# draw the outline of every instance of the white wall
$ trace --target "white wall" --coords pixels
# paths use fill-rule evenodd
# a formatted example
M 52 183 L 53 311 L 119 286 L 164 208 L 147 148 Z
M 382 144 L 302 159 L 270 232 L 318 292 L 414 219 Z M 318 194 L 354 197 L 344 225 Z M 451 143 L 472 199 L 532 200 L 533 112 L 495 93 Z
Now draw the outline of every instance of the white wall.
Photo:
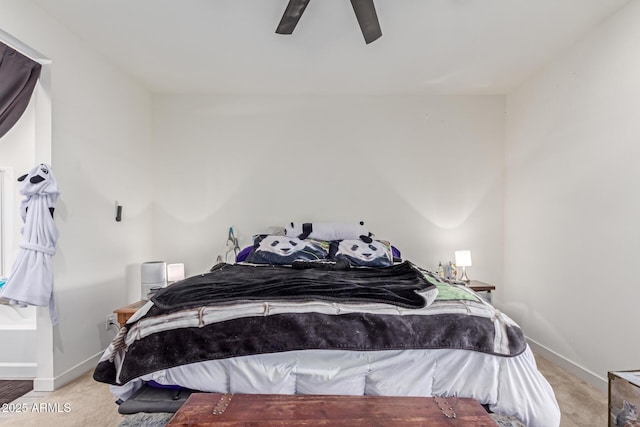
M 45 339 L 40 341 L 36 387 L 52 389 L 71 379 L 80 371 L 95 366 L 95 356 L 103 350 L 110 338 L 104 328 L 105 315 L 114 309 L 139 298 L 139 264 L 151 254 L 152 168 L 148 160 L 151 130 L 151 97 L 134 81 L 113 66 L 31 2 L 24 0 L 0 0 L 0 28 L 51 59 L 52 137 L 52 167 L 61 188 L 61 195 L 56 211 L 56 221 L 60 234 L 54 262 L 55 294 L 60 324 L 52 329 L 47 322 L 46 309 L 42 309 L 38 317 L 39 338 L 42 330 L 50 329 L 50 343 Z M 120 224 L 114 221 L 116 199 L 124 206 L 124 219 Z
M 439 260 L 451 260 L 455 249 L 472 249 L 474 266 L 468 269 L 470 276 L 499 284 L 502 279 L 502 262 L 504 97 L 449 97 L 263 96 L 155 96 L 154 101 L 154 180 L 155 186 L 154 239 L 157 257 L 172 262 L 185 261 L 188 275 L 208 270 L 223 251 L 229 225 L 234 226 L 243 244 L 248 244 L 252 234 L 268 231 L 269 226 L 282 226 L 291 221 L 363 221 L 378 238 L 389 240 L 399 248 L 405 257 L 423 266 L 435 269 Z
M 505 311 L 521 324 L 529 337 L 571 363 L 604 380 L 608 370 L 637 369 L 640 343 L 637 327 L 640 280 L 635 271 L 640 250 L 640 168 L 637 163 L 640 158 L 640 57 L 638 50 L 640 42 L 640 1 L 630 3 L 591 34 L 507 97 L 504 293 Z

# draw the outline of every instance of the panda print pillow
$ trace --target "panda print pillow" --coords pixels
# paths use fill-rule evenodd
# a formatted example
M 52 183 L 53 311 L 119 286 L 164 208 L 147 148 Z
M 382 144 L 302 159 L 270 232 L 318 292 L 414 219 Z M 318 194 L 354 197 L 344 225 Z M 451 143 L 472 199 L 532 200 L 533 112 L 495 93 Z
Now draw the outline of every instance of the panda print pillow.
M 330 254 L 330 258 L 336 261 L 341 259 L 346 260 L 353 266 L 380 267 L 385 267 L 393 265 L 393 257 L 390 243 L 385 241 L 366 239 L 367 241 L 361 239 L 356 240 L 347 240 L 335 241 L 331 243 Z
M 290 265 L 295 261 L 314 261 L 325 260 L 328 256 L 330 243 L 311 239 L 305 239 L 293 238 L 285 236 L 267 235 L 260 235 L 255 237 L 253 249 L 246 258 L 246 262 L 257 264 L 284 265 Z

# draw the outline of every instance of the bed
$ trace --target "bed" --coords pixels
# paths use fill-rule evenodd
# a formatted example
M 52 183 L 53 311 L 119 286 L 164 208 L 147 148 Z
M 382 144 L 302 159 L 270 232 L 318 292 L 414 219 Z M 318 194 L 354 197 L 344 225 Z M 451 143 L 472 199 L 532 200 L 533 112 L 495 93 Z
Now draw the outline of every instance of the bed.
M 560 425 L 560 412 L 552 388 L 538 370 L 532 353 L 518 325 L 461 283 L 449 282 L 397 255 L 390 244 L 359 234 L 357 239 L 317 240 L 307 234 L 302 239 L 283 236 L 259 236 L 241 263 L 218 263 L 210 271 L 173 284 L 156 294 L 123 326 L 98 363 L 93 379 L 110 384 L 113 393 L 124 401 L 146 384 L 210 392 L 233 393 L 374 395 L 397 396 L 451 396 L 475 398 L 491 412 L 516 418 L 529 427 L 551 427 Z M 358 244 L 368 249 L 365 262 L 351 260 Z M 280 251 L 277 246 L 292 239 L 298 248 Z

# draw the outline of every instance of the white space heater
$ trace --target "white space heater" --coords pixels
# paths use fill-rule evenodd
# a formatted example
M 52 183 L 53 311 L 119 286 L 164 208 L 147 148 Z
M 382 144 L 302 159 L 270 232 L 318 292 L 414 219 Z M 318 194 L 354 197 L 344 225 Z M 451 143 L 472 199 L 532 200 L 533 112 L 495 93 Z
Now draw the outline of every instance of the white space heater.
M 141 264 L 141 297 L 143 300 L 147 300 L 151 294 L 162 288 L 167 286 L 167 264 L 163 261 L 152 261 L 150 262 L 145 262 Z

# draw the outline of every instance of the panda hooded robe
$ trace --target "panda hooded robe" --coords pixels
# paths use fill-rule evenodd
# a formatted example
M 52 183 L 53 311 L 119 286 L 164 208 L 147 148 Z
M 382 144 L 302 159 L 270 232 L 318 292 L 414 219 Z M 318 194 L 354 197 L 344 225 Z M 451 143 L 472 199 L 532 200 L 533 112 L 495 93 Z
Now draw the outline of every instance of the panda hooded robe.
M 32 305 L 39 306 L 49 306 L 52 323 L 57 325 L 57 317 L 55 312 L 53 296 L 53 275 L 52 258 L 55 252 L 55 247 L 58 236 L 58 232 L 53 220 L 53 211 L 59 195 L 57 183 L 50 167 L 46 164 L 40 164 L 17 180 L 21 182 L 19 193 L 25 196 L 21 204 L 21 214 L 24 225 L 22 231 L 23 241 L 19 245 L 19 251 L 13 266 L 12 271 L 4 287 L 0 289 L 0 298 L 8 300 L 10 304 L 22 306 Z

